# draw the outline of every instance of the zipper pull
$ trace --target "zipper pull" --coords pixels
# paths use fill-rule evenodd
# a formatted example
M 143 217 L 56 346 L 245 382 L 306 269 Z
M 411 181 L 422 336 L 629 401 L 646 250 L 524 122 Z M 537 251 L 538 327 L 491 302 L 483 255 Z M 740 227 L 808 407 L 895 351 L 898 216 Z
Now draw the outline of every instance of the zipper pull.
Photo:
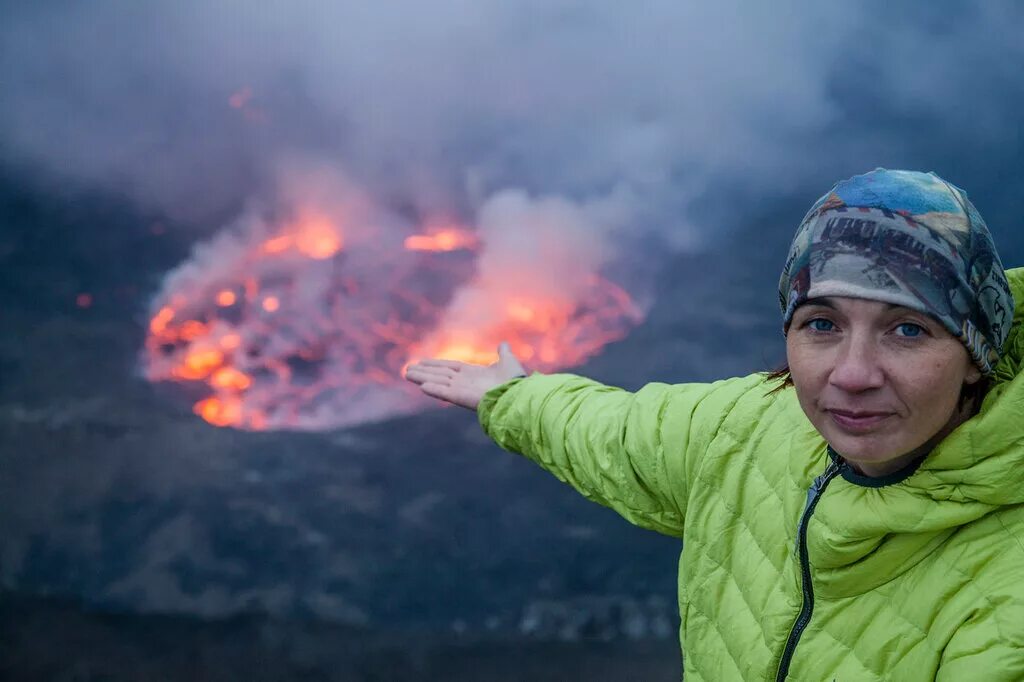
M 825 471 L 820 475 L 814 479 L 807 492 L 804 509 L 799 522 L 796 535 L 796 540 L 794 544 L 794 556 L 799 558 L 801 542 L 801 536 L 809 519 L 809 511 L 813 507 L 827 485 L 839 472 L 843 465 L 840 460 L 834 459 L 830 459 L 829 463 Z
M 815 497 L 820 495 L 825 485 L 833 478 L 837 475 L 842 467 L 840 461 L 832 459 L 824 472 L 815 479 L 809 492 L 809 497 L 812 493 Z

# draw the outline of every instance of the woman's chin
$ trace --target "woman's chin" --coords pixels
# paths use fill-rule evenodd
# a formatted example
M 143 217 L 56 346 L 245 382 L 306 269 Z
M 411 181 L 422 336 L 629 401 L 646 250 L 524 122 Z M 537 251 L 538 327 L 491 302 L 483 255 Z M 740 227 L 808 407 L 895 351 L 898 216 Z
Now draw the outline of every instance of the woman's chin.
M 893 446 L 891 439 L 885 437 L 881 434 L 870 434 L 856 435 L 840 432 L 826 433 L 826 439 L 835 451 L 858 469 L 862 465 L 870 468 L 879 467 L 884 467 L 886 463 L 899 458 L 903 450 Z
M 899 471 L 916 458 L 922 446 L 915 446 L 905 443 L 893 443 L 892 439 L 878 437 L 864 436 L 855 437 L 842 434 L 837 434 L 830 438 L 826 438 L 833 449 L 840 455 L 858 472 L 871 477 L 880 477 Z

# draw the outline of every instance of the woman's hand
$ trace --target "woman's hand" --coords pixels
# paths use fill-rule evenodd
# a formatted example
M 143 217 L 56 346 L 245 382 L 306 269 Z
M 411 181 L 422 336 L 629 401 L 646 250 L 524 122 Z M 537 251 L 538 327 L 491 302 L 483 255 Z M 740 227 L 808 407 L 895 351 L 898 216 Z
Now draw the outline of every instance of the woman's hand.
M 409 366 L 405 373 L 406 379 L 418 385 L 425 394 L 475 411 L 484 394 L 491 389 L 515 377 L 525 375 L 526 371 L 507 343 L 503 342 L 498 349 L 499 360 L 495 364 L 484 366 L 443 359 L 428 359 Z

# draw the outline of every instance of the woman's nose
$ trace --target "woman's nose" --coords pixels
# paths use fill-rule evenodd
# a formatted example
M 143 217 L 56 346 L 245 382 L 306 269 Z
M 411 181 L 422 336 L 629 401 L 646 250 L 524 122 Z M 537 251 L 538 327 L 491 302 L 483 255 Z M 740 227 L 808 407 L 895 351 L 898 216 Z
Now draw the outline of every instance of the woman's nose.
M 882 386 L 884 382 L 884 373 L 881 366 L 878 350 L 871 339 L 863 338 L 850 338 L 838 348 L 829 380 L 832 385 L 849 392 L 860 392 Z

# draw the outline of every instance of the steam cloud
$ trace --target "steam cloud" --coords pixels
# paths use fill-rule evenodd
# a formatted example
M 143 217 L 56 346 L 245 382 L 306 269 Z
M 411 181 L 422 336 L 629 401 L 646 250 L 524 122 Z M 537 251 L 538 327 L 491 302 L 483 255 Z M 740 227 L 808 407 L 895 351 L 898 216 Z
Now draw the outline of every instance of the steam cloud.
M 0 33 L 0 69 L 6 92 L 0 103 L 0 142 L 6 162 L 42 168 L 65 179 L 103 185 L 198 225 L 221 219 L 278 177 L 282 157 L 315 154 L 343 167 L 382 198 L 427 210 L 467 210 L 507 187 L 587 201 L 626 187 L 645 209 L 628 221 L 632 230 L 647 228 L 685 245 L 695 238 L 684 218 L 687 201 L 723 174 L 755 181 L 759 187 L 783 189 L 822 167 L 822 157 L 799 147 L 810 135 L 842 122 L 845 104 L 835 95 L 844 80 L 862 88 L 860 102 L 884 101 L 889 110 L 908 117 L 937 112 L 949 126 L 962 125 L 967 138 L 1000 128 L 1013 113 L 988 104 L 982 95 L 1001 85 L 1013 88 L 1024 51 L 1019 36 L 1022 9 L 1010 0 L 954 11 L 943 2 L 902 12 L 877 2 L 836 9 L 809 2 L 753 3 L 677 3 L 659 0 L 638 5 L 584 0 L 440 0 L 427 5 L 409 0 L 386 3 L 302 1 L 134 3 L 127 0 L 99 0 L 88 3 L 34 3 L 7 9 Z M 857 156 L 867 161 L 892 142 L 859 138 Z M 855 153 L 840 140 L 830 140 L 829 152 Z
M 850 111 L 883 103 L 889 116 L 956 129 L 964 145 L 1006 130 L 1017 110 L 984 102 L 984 94 L 1001 87 L 1020 89 L 1022 9 L 1010 0 L 953 12 L 943 2 L 900 12 L 880 2 L 839 8 L 812 2 L 629 3 L 582 0 L 449 0 L 383 3 L 295 1 L 135 3 L 128 0 L 98 0 L 90 3 L 40 3 L 7 10 L 0 34 L 0 148 L 5 166 L 34 171 L 49 179 L 111 189 L 200 232 L 210 232 L 272 197 L 293 197 L 296 183 L 317 187 L 327 206 L 338 191 L 387 219 L 393 239 L 434 216 L 450 216 L 477 228 L 487 249 L 477 259 L 474 284 L 453 294 L 442 326 L 459 327 L 479 319 L 480 303 L 497 281 L 551 291 L 536 275 L 580 265 L 559 280 L 583 286 L 588 273 L 616 271 L 643 307 L 648 303 L 645 279 L 665 253 L 714 238 L 714 230 L 690 223 L 689 203 L 723 180 L 752 194 L 786 191 L 823 172 L 864 170 L 901 143 L 891 137 L 841 134 Z M 521 256 L 539 260 L 529 281 L 517 281 L 507 265 Z M 347 180 L 336 188 L 326 179 L 342 176 Z

